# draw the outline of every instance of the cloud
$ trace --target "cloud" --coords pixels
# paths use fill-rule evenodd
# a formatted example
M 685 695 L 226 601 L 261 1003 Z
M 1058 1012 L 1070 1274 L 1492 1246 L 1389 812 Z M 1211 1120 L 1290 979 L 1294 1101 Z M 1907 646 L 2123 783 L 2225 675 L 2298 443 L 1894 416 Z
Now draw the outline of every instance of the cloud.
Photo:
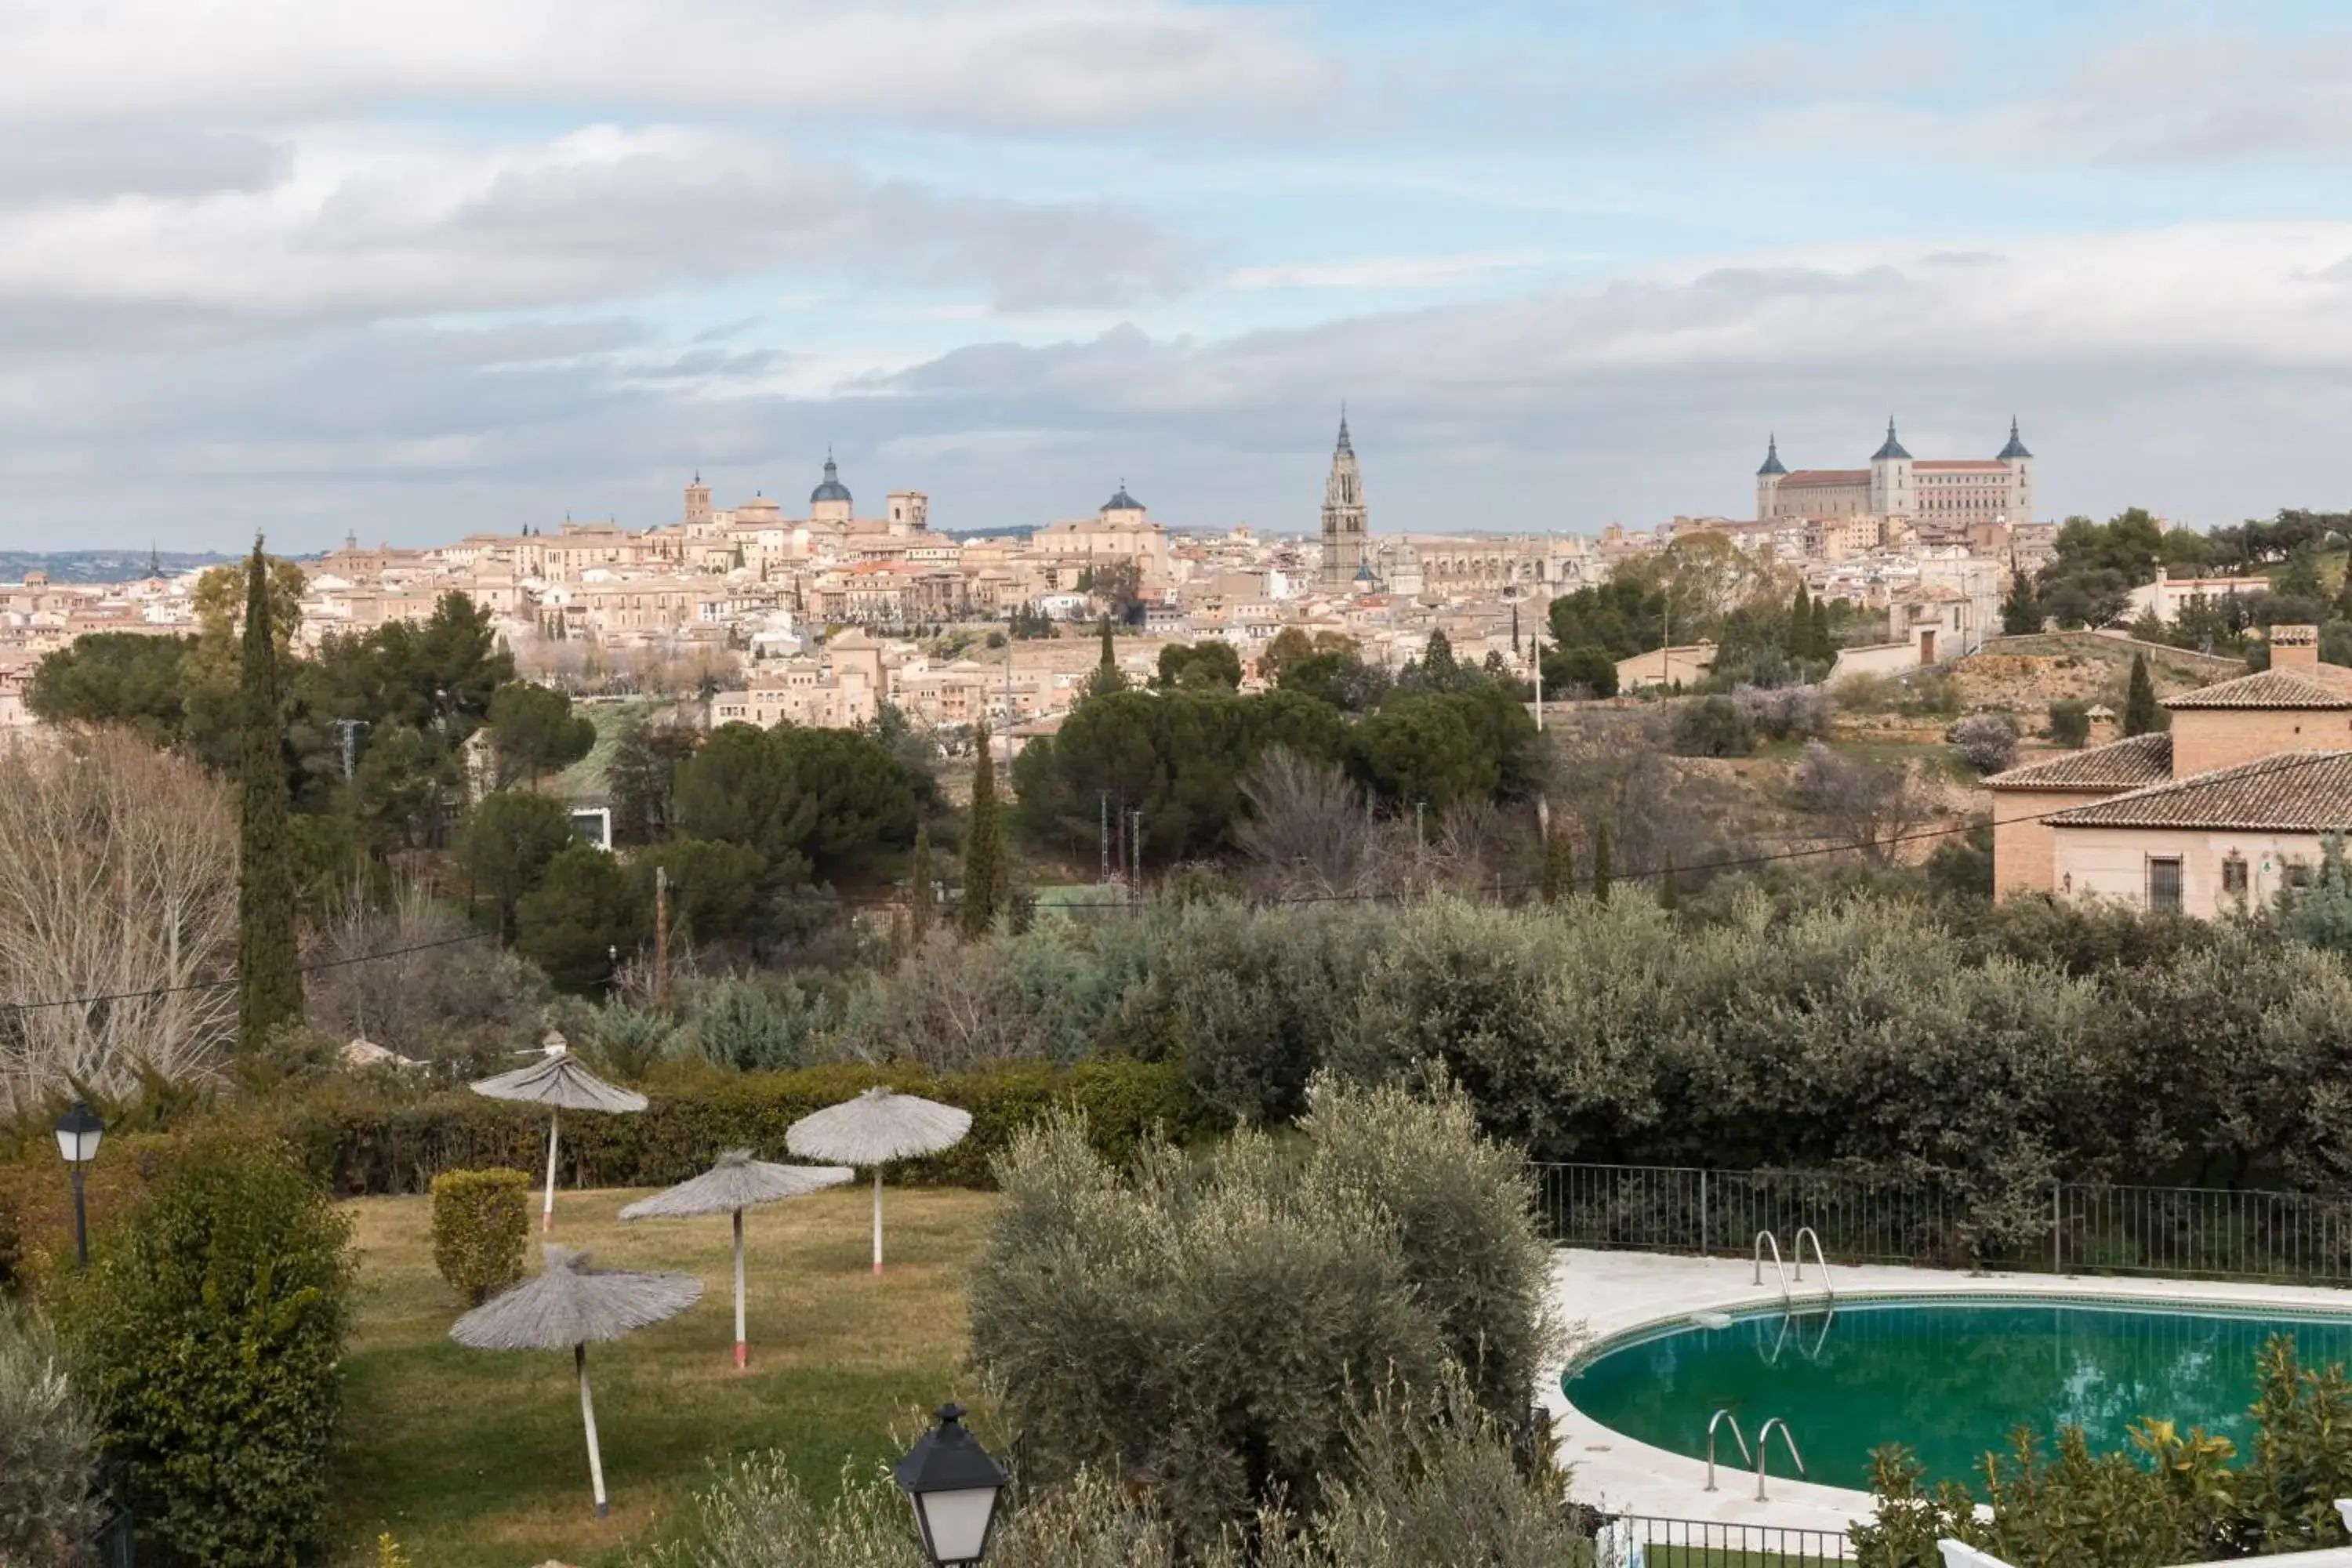
M 660 114 L 836 115 L 1018 128 L 1132 124 L 1173 115 L 1270 108 L 1305 100 L 1332 75 L 1271 16 L 1239 5 L 1181 5 L 1170 0 L 895 0 L 845 6 L 822 0 L 417 0 L 390 6 L 351 0 L 228 0 L 196 7 L 172 0 L 20 0 L 0 10 L 0 117 L 29 121 L 195 117 L 234 121 L 300 119 L 468 101 Z
M 942 527 L 1002 526 L 1085 511 L 1123 474 L 1168 521 L 1312 529 L 1338 403 L 1348 400 L 1378 529 L 1591 530 L 1746 507 L 1764 430 L 1776 427 L 1792 462 L 1860 462 L 1892 409 L 1921 455 L 1989 455 L 2016 413 L 2039 456 L 2049 504 L 2104 515 L 2136 502 L 2203 524 L 2324 500 L 2335 491 L 2336 434 L 2352 415 L 2352 225 L 2212 225 L 1978 245 L 1959 266 L 1940 247 L 1868 245 L 1707 258 L 1631 272 L 1604 282 L 1223 337 L 1152 335 L 1131 326 L 1057 343 L 982 342 L 893 371 L 835 364 L 748 325 L 724 346 L 678 344 L 617 317 L 460 330 L 302 323 L 158 354 L 127 338 L 82 353 L 0 354 L 0 543 L 104 535 L 120 517 L 129 539 L 215 544 L 258 522 L 289 543 L 325 544 L 346 531 L 421 542 L 486 527 L 613 512 L 637 525 L 674 518 L 682 477 L 698 465 L 729 494 L 804 489 L 829 442 L 859 493 L 925 488 Z
M 1036 203 L 949 196 L 907 182 L 877 182 L 838 164 L 804 161 L 762 137 L 687 128 L 601 128 L 486 149 L 391 132 L 320 132 L 301 138 L 284 178 L 270 184 L 0 209 L 0 299 L 175 305 L 193 311 L 277 319 L 549 309 L 679 284 L 791 268 L 831 278 L 837 286 L 979 284 L 999 309 L 1126 304 L 1181 291 L 1200 269 L 1192 250 L 1129 210 L 1091 203 Z
M 1538 266 L 1550 258 L 1533 252 L 1493 252 L 1433 256 L 1377 258 L 1341 262 L 1259 266 L 1235 269 L 1225 277 L 1225 286 L 1239 289 L 1295 289 L 1365 290 L 1422 289 L 1469 281 Z
M 257 137 L 183 125 L 74 124 L 34 126 L 0 123 L 0 207 L 133 195 L 175 197 L 225 190 L 261 189 L 284 175 L 289 153 L 282 144 Z

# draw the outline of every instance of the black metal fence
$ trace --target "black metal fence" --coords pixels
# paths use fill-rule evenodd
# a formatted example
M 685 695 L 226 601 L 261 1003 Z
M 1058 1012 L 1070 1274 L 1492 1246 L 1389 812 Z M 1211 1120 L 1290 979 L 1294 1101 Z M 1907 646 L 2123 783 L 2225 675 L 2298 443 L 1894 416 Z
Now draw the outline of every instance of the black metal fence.
M 1716 1522 L 1637 1515 L 1595 1516 L 1580 1527 L 1588 1532 L 1570 1557 L 1571 1568 L 1801 1568 L 1852 1561 L 1854 1555 L 1846 1535 L 1838 1531 Z
M 133 1516 L 128 1508 L 110 1500 L 104 1503 L 105 1513 L 100 1526 L 90 1537 L 91 1554 L 100 1568 L 135 1568 L 133 1547 Z
M 2352 1196 L 2060 1183 L 2021 1199 L 2013 1191 L 1992 1202 L 1944 1181 L 1892 1182 L 1845 1173 L 1602 1165 L 1538 1164 L 1543 1218 L 1562 1246 L 1748 1256 L 1759 1231 L 1771 1231 L 1793 1270 L 1796 1233 L 1811 1227 L 1831 1261 L 2071 1273 L 2135 1274 L 2352 1285 Z

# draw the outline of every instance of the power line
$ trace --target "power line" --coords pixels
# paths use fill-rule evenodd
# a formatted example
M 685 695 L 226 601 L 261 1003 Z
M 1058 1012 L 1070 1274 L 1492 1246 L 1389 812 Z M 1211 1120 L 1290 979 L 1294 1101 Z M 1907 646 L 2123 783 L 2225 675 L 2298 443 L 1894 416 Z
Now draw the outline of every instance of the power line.
M 17 1013 L 124 1001 L 155 999 L 169 995 L 234 988 L 237 982 L 234 974 L 225 978 L 114 993 L 30 1002 L 0 1003 L 0 1010 Z M 494 939 L 494 932 L 474 932 L 380 952 L 298 965 L 297 973 L 307 974 L 407 955 L 412 953 Z

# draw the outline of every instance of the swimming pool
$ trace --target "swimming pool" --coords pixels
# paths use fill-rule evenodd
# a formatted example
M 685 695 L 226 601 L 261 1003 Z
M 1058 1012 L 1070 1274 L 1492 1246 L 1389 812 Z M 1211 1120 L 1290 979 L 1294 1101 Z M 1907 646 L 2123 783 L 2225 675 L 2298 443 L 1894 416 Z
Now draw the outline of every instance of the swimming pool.
M 2272 1332 L 2293 1335 L 2305 1365 L 2352 1362 L 2352 1317 L 2009 1297 L 1871 1300 L 1791 1313 L 1779 1310 L 1681 1321 L 1606 1342 L 1562 1377 L 1563 1394 L 1586 1416 L 1622 1435 L 1660 1448 L 1701 1458 L 1712 1413 L 1732 1408 L 1750 1439 L 1770 1416 L 1788 1422 L 1813 1482 L 1867 1489 L 1870 1450 L 1891 1441 L 1909 1444 L 1934 1479 L 1977 1479 L 1979 1455 L 2005 1447 L 2020 1425 L 2051 1436 L 2063 1424 L 2084 1426 L 2095 1449 L 2120 1445 L 2128 1426 L 2144 1415 L 2246 1441 L 2257 1353 Z M 1739 1468 L 1738 1448 L 1727 1433 L 1718 1440 L 1717 1461 Z M 1775 1445 L 1773 1474 L 1790 1475 L 1786 1454 Z

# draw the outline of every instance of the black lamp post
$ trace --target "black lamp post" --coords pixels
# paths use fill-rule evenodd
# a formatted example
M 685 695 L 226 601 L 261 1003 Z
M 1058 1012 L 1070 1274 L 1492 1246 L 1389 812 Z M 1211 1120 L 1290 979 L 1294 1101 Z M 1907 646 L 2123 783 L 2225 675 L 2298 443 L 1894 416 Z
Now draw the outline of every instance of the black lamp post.
M 896 1467 L 896 1480 L 909 1496 L 928 1557 L 939 1568 L 981 1563 L 987 1549 L 997 1504 L 1011 1478 L 961 1424 L 964 1408 L 952 1401 L 939 1407 L 939 1426 L 925 1433 Z
M 85 1167 L 96 1156 L 105 1130 L 103 1121 L 78 1098 L 57 1123 L 55 1132 L 62 1157 L 68 1163 L 74 1199 L 79 1264 L 86 1269 L 89 1260 L 84 1175 Z

